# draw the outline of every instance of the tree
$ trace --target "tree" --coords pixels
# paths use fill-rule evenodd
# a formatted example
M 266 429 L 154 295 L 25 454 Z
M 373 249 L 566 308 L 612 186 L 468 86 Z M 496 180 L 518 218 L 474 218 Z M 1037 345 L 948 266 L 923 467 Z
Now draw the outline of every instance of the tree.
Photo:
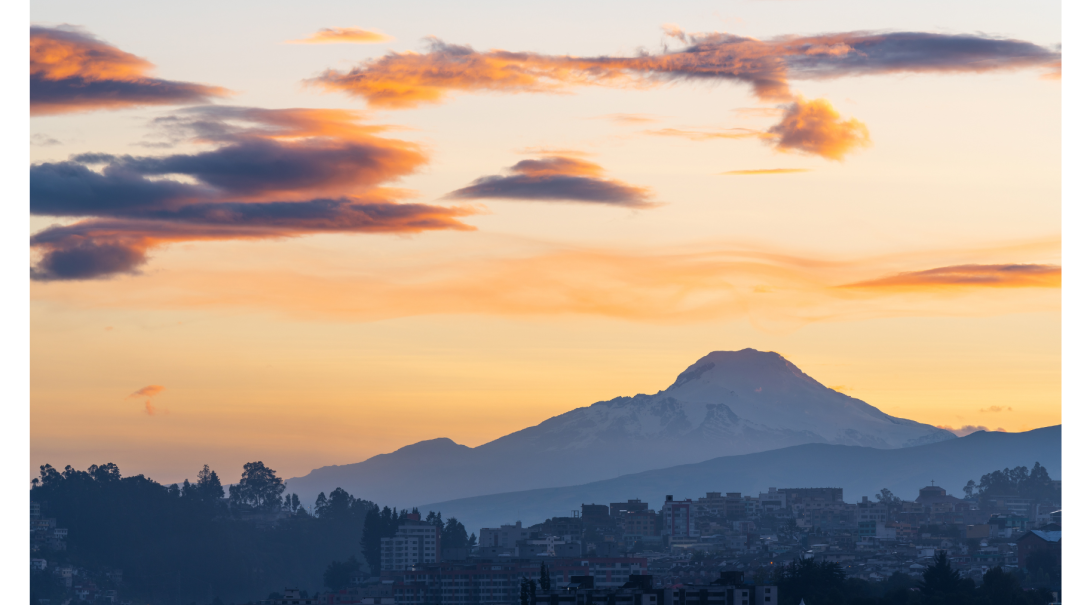
M 900 503 L 902 500 L 898 497 L 894 496 L 891 491 L 887 488 L 883 488 L 880 493 L 875 496 L 878 502 L 885 504 L 893 504 Z
M 477 538 L 475 534 L 476 533 L 471 533 L 468 542 L 468 547 L 472 548 L 477 546 Z
M 530 605 L 529 580 L 523 578 L 520 583 L 520 605 Z
M 198 482 L 195 484 L 196 492 L 201 500 L 218 500 L 223 498 L 224 492 L 221 482 L 217 474 L 206 464 L 198 474 Z
M 320 492 L 315 502 L 314 508 L 314 512 L 315 516 L 320 517 L 322 516 L 325 510 L 328 505 L 328 502 L 324 492 Z
M 969 602 L 972 598 L 971 594 L 974 588 L 973 580 L 966 578 L 962 579 L 960 573 L 952 567 L 947 557 L 946 551 L 940 549 L 935 556 L 932 563 L 923 573 L 923 577 L 919 584 L 920 591 L 926 603 L 952 604 Z
M 463 524 L 459 522 L 456 518 L 452 517 L 446 523 L 441 532 L 441 540 L 443 548 L 465 548 L 469 545 L 467 533 Z
M 972 498 L 976 487 L 976 482 L 973 480 L 969 480 L 963 490 L 965 494 L 965 498 L 968 499 Z
M 274 470 L 267 467 L 260 461 L 244 464 L 244 470 L 239 483 L 230 489 L 232 506 L 243 505 L 262 510 L 274 510 L 280 507 L 280 494 L 285 490 L 283 480 L 276 475 Z
M 298 494 L 293 493 L 291 497 L 291 508 L 294 512 L 300 508 L 300 500 L 297 495 Z
M 348 587 L 351 583 L 352 579 L 360 570 L 360 563 L 354 556 L 350 556 L 346 561 L 342 562 L 334 561 L 329 564 L 323 575 L 324 584 L 333 591 L 337 591 Z
M 539 582 L 541 586 L 543 591 L 549 591 L 551 587 L 551 579 L 549 569 L 546 565 L 542 560 L 539 577 Z
M 381 570 L 381 540 L 385 537 L 394 537 L 399 523 L 395 513 L 388 507 L 383 507 L 380 511 L 376 505 L 371 505 L 364 519 L 363 528 L 360 544 L 361 549 L 371 572 L 376 573 Z
M 781 602 L 794 604 L 804 599 L 808 605 L 830 605 L 842 603 L 846 577 L 846 573 L 838 563 L 826 562 L 818 562 L 812 559 L 797 559 L 777 569 L 774 574 L 774 582 L 779 588 Z

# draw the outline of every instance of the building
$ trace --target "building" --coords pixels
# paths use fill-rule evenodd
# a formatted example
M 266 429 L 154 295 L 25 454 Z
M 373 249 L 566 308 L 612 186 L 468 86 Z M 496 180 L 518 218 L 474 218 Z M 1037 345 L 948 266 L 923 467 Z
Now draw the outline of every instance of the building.
M 786 488 L 777 491 L 785 495 L 786 501 L 786 506 L 791 507 L 798 505 L 831 504 L 843 502 L 843 488 Z
M 649 511 L 648 504 L 643 502 L 639 499 L 631 499 L 624 503 L 612 503 L 609 505 L 610 513 L 610 517 L 616 520 L 624 517 L 627 513 Z
M 434 565 L 421 565 L 412 570 L 389 574 L 394 581 L 392 590 L 396 605 L 426 605 L 438 603 L 445 605 L 508 605 L 519 602 L 520 581 L 528 578 L 535 579 L 539 578 L 541 559 L 505 558 L 488 560 L 479 559 L 462 562 L 445 562 Z M 552 583 L 556 587 L 574 582 L 576 578 L 592 578 L 595 586 L 602 588 L 621 588 L 631 575 L 646 575 L 647 561 L 641 558 L 557 558 L 547 560 Z
M 664 605 L 778 605 L 778 588 L 773 585 L 760 585 L 745 583 L 741 572 L 721 572 L 720 578 L 710 584 L 704 585 L 689 584 L 671 587 L 665 590 Z
M 655 511 L 645 510 L 629 512 L 621 519 L 623 526 L 623 539 L 626 546 L 630 548 L 637 542 L 647 543 L 653 541 L 657 542 L 662 534 L 662 528 L 660 527 L 659 516 Z
M 419 520 L 419 514 L 410 514 L 408 520 L 402 522 L 394 537 L 381 539 L 381 567 L 383 571 L 396 571 L 409 569 L 416 565 L 438 563 L 441 558 L 441 529 L 435 524 Z
M 1040 551 L 1050 551 L 1055 553 L 1058 558 L 1061 554 L 1062 545 L 1061 540 L 1062 531 L 1049 531 L 1031 530 L 1020 537 L 1017 542 L 1017 559 L 1019 567 L 1025 569 L 1027 557 L 1031 554 Z
M 672 495 L 667 495 L 661 513 L 662 535 L 672 538 L 683 538 L 698 537 L 694 504 L 690 498 L 683 501 L 675 501 Z
M 318 599 L 304 596 L 304 592 L 294 588 L 286 588 L 280 598 L 267 600 L 260 602 L 264 605 L 319 605 Z
M 609 526 L 611 521 L 610 516 L 611 506 L 591 504 L 582 504 L 581 509 L 581 516 L 584 526 Z
M 528 528 L 523 528 L 521 521 L 517 521 L 514 525 L 505 524 L 496 529 L 488 528 L 481 528 L 478 540 L 478 545 L 483 548 L 487 548 L 491 547 L 505 549 L 514 549 L 519 541 L 529 539 L 531 532 Z
M 767 512 L 773 512 L 787 509 L 787 502 L 786 493 L 778 490 L 774 487 L 770 487 L 768 492 L 759 493 L 758 499 L 760 514 Z

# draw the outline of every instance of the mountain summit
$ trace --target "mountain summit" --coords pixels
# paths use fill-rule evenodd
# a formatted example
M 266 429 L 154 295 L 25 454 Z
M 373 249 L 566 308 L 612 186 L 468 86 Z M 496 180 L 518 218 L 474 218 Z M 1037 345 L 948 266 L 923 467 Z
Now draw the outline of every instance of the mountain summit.
M 579 408 L 472 449 L 445 439 L 422 442 L 354 464 L 317 469 L 304 477 L 291 479 L 287 488 L 309 501 L 320 492 L 342 487 L 357 496 L 401 507 L 457 498 L 526 489 L 572 485 L 648 470 L 698 462 L 722 456 L 754 453 L 808 443 L 855 445 L 886 449 L 906 447 L 956 438 L 952 433 L 921 423 L 889 416 L 871 405 L 824 386 L 777 353 L 748 350 L 711 352 L 684 370 L 670 387 L 653 395 L 622 397 Z

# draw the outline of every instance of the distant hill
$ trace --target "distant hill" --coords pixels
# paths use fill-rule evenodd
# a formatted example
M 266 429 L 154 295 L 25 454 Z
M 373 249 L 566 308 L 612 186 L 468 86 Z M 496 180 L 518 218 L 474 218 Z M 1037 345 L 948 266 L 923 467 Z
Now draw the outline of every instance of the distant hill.
M 861 496 L 873 496 L 886 487 L 901 499 L 915 500 L 919 489 L 934 482 L 953 496 L 963 497 L 962 489 L 970 479 L 978 481 L 983 474 L 1009 467 L 1032 466 L 1039 461 L 1055 480 L 1061 477 L 1061 426 L 1053 426 L 1020 433 L 979 432 L 957 439 L 903 449 L 881 449 L 846 445 L 808 444 L 746 455 L 721 457 L 703 462 L 644 472 L 577 486 L 530 490 L 425 504 L 420 509 L 442 511 L 445 517 L 457 517 L 470 532 L 520 520 L 529 525 L 554 516 L 566 516 L 583 503 L 606 504 L 638 497 L 656 509 L 661 507 L 666 493 L 678 499 L 703 497 L 708 491 L 737 492 L 754 496 L 770 487 L 843 487 L 845 501 L 858 502 Z
M 653 395 L 622 397 L 579 408 L 472 449 L 445 438 L 422 442 L 354 464 L 324 467 L 288 481 L 287 491 L 298 493 L 305 502 L 312 502 L 317 494 L 339 487 L 372 501 L 403 507 L 425 502 L 536 488 L 574 485 L 640 471 L 697 462 L 727 455 L 747 454 L 809 443 L 849 445 L 888 449 L 956 439 L 953 434 L 929 425 L 893 417 L 866 403 L 823 386 L 777 353 L 748 350 L 711 352 L 687 368 L 670 387 Z

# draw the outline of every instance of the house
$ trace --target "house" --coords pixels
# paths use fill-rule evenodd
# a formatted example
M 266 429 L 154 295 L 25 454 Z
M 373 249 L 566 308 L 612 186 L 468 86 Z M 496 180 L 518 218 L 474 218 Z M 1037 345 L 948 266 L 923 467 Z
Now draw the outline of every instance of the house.
M 481 528 L 479 535 L 478 544 L 480 548 L 488 548 L 511 549 L 511 553 L 516 546 L 518 541 L 525 540 L 530 538 L 530 532 L 529 528 L 523 528 L 521 521 L 517 521 L 514 525 L 506 524 L 502 525 L 498 528 Z
M 1050 551 L 1055 552 L 1058 557 L 1061 553 L 1062 544 L 1061 541 L 1061 531 L 1051 531 L 1031 530 L 1020 537 L 1017 542 L 1017 547 L 1018 555 L 1017 559 L 1019 567 L 1025 569 L 1027 558 L 1030 554 L 1041 551 Z

